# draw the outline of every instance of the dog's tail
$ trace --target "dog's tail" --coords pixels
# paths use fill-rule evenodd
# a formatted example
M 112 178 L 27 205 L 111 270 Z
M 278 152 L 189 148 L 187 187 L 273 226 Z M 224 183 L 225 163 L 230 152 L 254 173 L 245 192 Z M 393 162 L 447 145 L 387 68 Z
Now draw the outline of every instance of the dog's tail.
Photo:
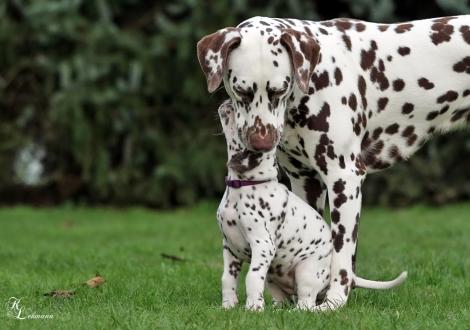
M 408 272 L 404 271 L 396 278 L 390 281 L 377 281 L 369 280 L 362 278 L 358 276 L 355 276 L 355 286 L 357 287 L 373 289 L 388 289 L 393 288 L 399 285 L 405 281 L 407 277 L 407 273 Z

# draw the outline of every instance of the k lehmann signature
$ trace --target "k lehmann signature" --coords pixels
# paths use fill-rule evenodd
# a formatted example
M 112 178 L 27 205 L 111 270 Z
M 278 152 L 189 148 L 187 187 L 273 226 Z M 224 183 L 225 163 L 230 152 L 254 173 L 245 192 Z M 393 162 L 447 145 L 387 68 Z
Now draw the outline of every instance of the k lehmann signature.
M 51 314 L 36 314 L 35 312 L 31 312 L 24 307 L 21 302 L 21 298 L 14 297 L 10 297 L 6 303 L 6 311 L 8 316 L 18 320 L 33 319 L 52 319 L 55 317 Z

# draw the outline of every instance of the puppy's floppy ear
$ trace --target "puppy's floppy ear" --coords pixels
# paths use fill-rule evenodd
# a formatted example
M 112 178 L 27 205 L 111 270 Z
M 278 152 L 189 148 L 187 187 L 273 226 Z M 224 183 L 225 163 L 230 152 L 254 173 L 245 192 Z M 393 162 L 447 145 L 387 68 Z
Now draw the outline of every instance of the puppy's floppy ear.
M 226 68 L 228 56 L 231 50 L 239 45 L 241 41 L 241 34 L 238 28 L 228 27 L 229 28 L 222 29 L 214 33 L 204 37 L 197 43 L 197 54 L 199 62 L 206 77 L 209 92 L 215 91 L 223 80 L 223 76 Z
M 304 33 L 288 28 L 283 30 L 282 31 L 280 42 L 286 48 L 290 56 L 293 66 L 295 79 L 300 89 L 303 93 L 307 94 L 309 89 L 309 82 L 312 76 L 314 69 L 318 62 L 320 54 L 320 47 L 315 39 Z
M 223 125 L 227 126 L 232 122 L 234 121 L 235 117 L 235 111 L 232 105 L 231 99 L 230 98 L 226 100 L 219 106 L 218 111 L 219 116 L 221 121 Z

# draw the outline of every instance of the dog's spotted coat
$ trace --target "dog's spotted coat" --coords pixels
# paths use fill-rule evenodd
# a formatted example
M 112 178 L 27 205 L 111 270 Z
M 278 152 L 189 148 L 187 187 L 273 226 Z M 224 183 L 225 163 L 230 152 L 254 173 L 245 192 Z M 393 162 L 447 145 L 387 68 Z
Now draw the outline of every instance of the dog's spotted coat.
M 264 308 L 263 294 L 265 282 L 276 304 L 281 303 L 294 295 L 298 296 L 297 307 L 309 310 L 319 310 L 315 305 L 317 295 L 329 285 L 331 254 L 333 247 L 330 228 L 319 213 L 277 181 L 276 151 L 261 153 L 247 150 L 239 138 L 235 125 L 235 112 L 229 100 L 221 104 L 218 111 L 227 143 L 228 159 L 228 180 L 256 180 L 258 184 L 237 188 L 227 187 L 217 212 L 217 220 L 223 236 L 223 244 L 224 270 L 222 278 L 222 304 L 224 308 L 232 308 L 238 303 L 237 290 L 238 278 L 243 262 L 249 262 L 250 266 L 246 279 L 247 298 L 246 307 L 250 310 L 260 310 Z M 383 282 L 364 280 L 343 269 L 341 273 L 341 282 L 346 282 L 350 276 L 355 276 L 351 279 L 359 287 L 383 289 L 394 287 L 406 279 L 406 272 L 393 281 Z
M 447 131 L 470 124 L 470 15 L 407 22 L 399 24 L 378 24 L 349 19 L 340 19 L 318 22 L 260 17 L 249 19 L 235 28 L 227 28 L 205 37 L 198 44 L 198 57 L 208 82 L 209 92 L 214 91 L 222 81 L 236 108 L 236 125 L 243 144 L 251 150 L 266 151 L 278 146 L 278 161 L 290 178 L 293 191 L 322 213 L 327 193 L 331 212 L 333 245 L 330 286 L 326 297 L 337 307 L 346 303 L 351 287 L 351 275 L 347 281 L 341 279 L 341 270 L 353 274 L 361 205 L 361 186 L 367 173 L 383 169 L 409 157 L 435 133 Z

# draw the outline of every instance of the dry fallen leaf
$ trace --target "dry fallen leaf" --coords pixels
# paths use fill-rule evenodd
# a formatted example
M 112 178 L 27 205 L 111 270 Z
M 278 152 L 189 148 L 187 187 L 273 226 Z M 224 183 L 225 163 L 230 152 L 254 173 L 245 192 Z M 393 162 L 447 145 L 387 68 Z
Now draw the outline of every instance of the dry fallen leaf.
M 62 228 L 67 229 L 69 229 L 75 226 L 75 222 L 69 219 L 67 219 L 62 222 Z
M 72 297 L 75 293 L 74 291 L 66 290 L 56 290 L 43 294 L 46 296 L 54 297 L 59 298 L 68 298 Z
M 105 283 L 105 279 L 101 276 L 97 274 L 96 276 L 86 281 L 86 283 L 89 287 L 94 288 L 95 288 Z
M 162 253 L 160 254 L 162 258 L 169 259 L 174 261 L 178 261 L 182 262 L 187 261 L 183 258 L 175 255 L 165 254 L 167 253 Z

